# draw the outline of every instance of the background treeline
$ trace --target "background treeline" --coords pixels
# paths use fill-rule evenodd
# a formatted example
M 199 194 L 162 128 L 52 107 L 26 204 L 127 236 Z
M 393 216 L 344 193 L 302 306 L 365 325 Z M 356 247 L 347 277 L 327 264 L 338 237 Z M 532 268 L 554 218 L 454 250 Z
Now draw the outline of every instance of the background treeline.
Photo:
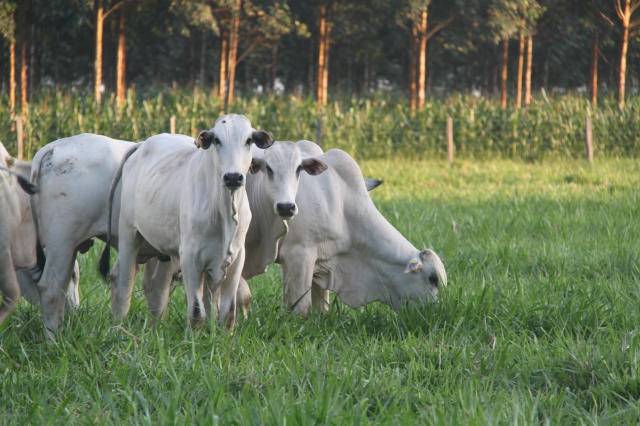
M 314 138 L 364 157 L 444 149 L 446 116 L 452 116 L 457 154 L 496 154 L 537 158 L 551 152 L 580 156 L 584 145 L 586 118 L 592 120 L 596 151 L 609 155 L 637 155 L 639 118 L 637 94 L 640 83 L 640 53 L 638 35 L 640 0 L 361 0 L 0 0 L 0 104 L 0 139 L 15 151 L 22 134 L 27 154 L 50 140 L 87 130 L 136 141 L 168 129 L 171 116 L 177 117 L 177 131 L 190 133 L 210 125 L 220 111 L 241 111 L 276 131 L 278 139 Z
M 12 43 L 14 52 L 16 86 L 20 86 L 24 66 L 28 94 L 37 87 L 73 84 L 92 88 L 97 79 L 107 92 L 115 92 L 120 69 L 123 85 L 145 89 L 160 85 L 200 85 L 219 95 L 221 83 L 232 79 L 236 90 L 245 95 L 259 87 L 266 91 L 273 90 L 276 78 L 286 90 L 317 96 L 324 79 L 331 93 L 361 94 L 377 88 L 397 89 L 407 93 L 419 91 L 422 76 L 427 94 L 475 90 L 485 94 L 500 94 L 503 62 L 507 65 L 508 90 L 513 91 L 526 84 L 527 50 L 531 42 L 531 84 L 534 90 L 589 89 L 595 76 L 599 87 L 617 90 L 622 70 L 627 76 L 627 85 L 635 92 L 640 84 L 640 51 L 637 47 L 638 0 L 352 0 L 13 0 L 0 0 L 2 39 L 0 54 L 1 91 L 9 92 Z M 625 48 L 627 59 L 621 70 L 621 54 Z

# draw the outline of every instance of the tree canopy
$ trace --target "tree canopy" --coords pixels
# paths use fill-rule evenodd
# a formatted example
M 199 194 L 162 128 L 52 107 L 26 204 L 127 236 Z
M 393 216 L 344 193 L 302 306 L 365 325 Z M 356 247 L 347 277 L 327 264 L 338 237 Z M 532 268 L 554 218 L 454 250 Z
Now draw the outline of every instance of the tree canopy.
M 536 39 L 533 52 L 533 88 L 572 89 L 588 86 L 592 60 L 592 41 L 595 30 L 600 34 L 598 45 L 599 86 L 613 90 L 617 87 L 622 30 L 616 17 L 616 2 L 588 0 L 403 0 L 399 2 L 376 0 L 242 0 L 238 41 L 236 82 L 237 90 L 246 93 L 258 89 L 271 90 L 276 80 L 288 91 L 313 95 L 319 39 L 319 8 L 326 4 L 330 27 L 329 86 L 331 91 L 349 94 L 367 92 L 373 89 L 408 90 L 412 48 L 409 20 L 424 7 L 429 9 L 429 25 L 448 22 L 428 40 L 426 83 L 428 92 L 477 90 L 487 93 L 498 92 L 501 54 L 497 41 L 509 39 L 510 58 L 516 57 L 518 32 L 533 34 Z M 200 85 L 214 89 L 218 84 L 222 36 L 231 21 L 230 9 L 236 1 L 222 0 L 120 0 L 126 2 L 126 81 L 141 90 L 167 84 Z M 29 43 L 26 51 L 30 86 L 70 85 L 90 87 L 93 80 L 93 58 L 96 49 L 94 36 L 96 0 L 22 0 L 18 2 L 3 0 L 0 4 L 0 72 L 2 92 L 8 92 L 10 30 L 15 21 L 15 35 Z M 107 17 L 104 21 L 104 83 L 108 91 L 115 91 L 118 20 Z M 640 53 L 638 33 L 631 31 L 627 56 L 627 84 L 632 94 L 640 84 Z M 119 2 L 103 0 L 106 11 Z

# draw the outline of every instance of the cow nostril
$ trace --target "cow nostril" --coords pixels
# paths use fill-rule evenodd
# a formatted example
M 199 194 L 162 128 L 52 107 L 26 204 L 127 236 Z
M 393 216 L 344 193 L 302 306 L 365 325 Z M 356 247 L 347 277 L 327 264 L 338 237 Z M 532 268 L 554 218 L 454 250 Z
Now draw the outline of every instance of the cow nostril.
M 223 180 L 225 185 L 230 188 L 237 188 L 243 185 L 243 175 L 239 173 L 227 173 L 223 175 Z
M 277 211 L 280 216 L 289 218 L 293 216 L 296 212 L 296 205 L 293 203 L 277 203 L 276 206 Z

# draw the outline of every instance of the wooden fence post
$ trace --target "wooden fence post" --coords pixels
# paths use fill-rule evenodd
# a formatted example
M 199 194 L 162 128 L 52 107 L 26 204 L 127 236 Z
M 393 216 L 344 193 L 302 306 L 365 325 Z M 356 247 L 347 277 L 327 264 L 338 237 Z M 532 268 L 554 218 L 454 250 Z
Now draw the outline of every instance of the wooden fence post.
M 592 135 L 591 120 L 590 116 L 587 115 L 585 125 L 585 133 L 586 153 L 587 159 L 590 163 L 593 162 L 593 148 Z
M 17 141 L 17 158 L 22 160 L 24 155 L 24 137 L 23 120 L 21 116 L 17 116 L 16 119 Z
M 172 115 L 170 119 L 170 132 L 171 134 L 175 134 L 176 132 L 176 119 L 175 115 Z
M 318 145 L 322 147 L 323 131 L 323 120 L 322 116 L 319 115 L 317 118 L 316 127 L 316 136 L 315 141 Z
M 446 123 L 446 127 L 447 149 L 447 156 L 449 164 L 453 163 L 454 153 L 455 147 L 453 141 L 453 121 L 451 116 L 447 116 Z

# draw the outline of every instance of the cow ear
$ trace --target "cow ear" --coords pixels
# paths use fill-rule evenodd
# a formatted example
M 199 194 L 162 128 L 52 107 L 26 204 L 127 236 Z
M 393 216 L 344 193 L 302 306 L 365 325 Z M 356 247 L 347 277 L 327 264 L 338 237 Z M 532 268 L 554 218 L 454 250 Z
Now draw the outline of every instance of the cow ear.
M 252 160 L 251 164 L 249 169 L 250 173 L 255 174 L 259 172 L 264 166 L 265 165 L 265 161 L 264 160 L 259 158 L 253 157 Z
M 371 191 L 379 186 L 383 183 L 383 180 L 370 178 L 364 178 L 365 184 L 367 191 Z
M 410 273 L 414 273 L 422 269 L 423 265 L 420 259 L 416 258 L 412 258 L 408 263 L 405 268 L 404 272 L 405 274 Z
M 419 254 L 419 256 L 422 262 L 427 262 L 431 261 L 434 255 L 437 256 L 432 250 L 428 249 L 423 249 Z
M 325 171 L 328 167 L 325 163 L 320 160 L 313 158 L 309 158 L 302 161 L 302 167 L 308 174 L 313 175 L 318 175 Z
M 258 130 L 252 132 L 251 138 L 253 143 L 258 147 L 262 149 L 267 149 L 272 145 L 274 141 L 272 137 L 268 132 L 262 130 Z
M 207 149 L 210 147 L 213 142 L 215 137 L 212 131 L 203 131 L 198 134 L 198 135 L 195 140 L 194 143 L 198 148 Z

